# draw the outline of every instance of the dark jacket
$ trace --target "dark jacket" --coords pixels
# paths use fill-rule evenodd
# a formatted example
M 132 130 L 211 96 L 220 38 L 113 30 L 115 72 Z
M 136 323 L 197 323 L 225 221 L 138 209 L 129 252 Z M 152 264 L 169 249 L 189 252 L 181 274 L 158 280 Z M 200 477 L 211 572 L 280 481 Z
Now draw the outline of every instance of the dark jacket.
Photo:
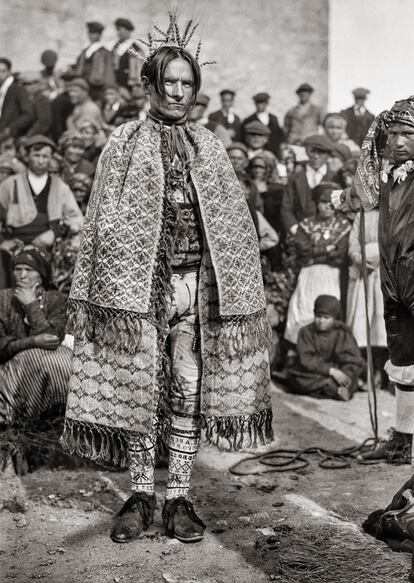
M 214 128 L 216 125 L 220 125 L 227 129 L 232 131 L 232 137 L 233 141 L 240 141 L 241 137 L 241 122 L 240 118 L 236 115 L 233 117 L 235 118 L 233 123 L 229 123 L 227 119 L 224 115 L 221 110 L 209 114 L 208 121 L 214 124 Z
M 34 122 L 25 136 L 42 135 L 48 135 L 52 125 L 52 107 L 48 98 L 40 93 L 33 97 L 32 102 L 34 117 Z
M 350 377 L 352 381 L 352 393 L 357 389 L 357 379 L 364 370 L 364 363 L 359 349 L 350 329 L 343 322 L 335 321 L 333 328 L 326 332 L 319 332 L 313 323 L 303 327 L 299 332 L 298 340 L 296 348 L 297 352 L 297 359 L 293 366 L 288 369 L 288 377 L 297 393 L 318 396 L 318 390 L 322 386 L 324 379 L 329 379 L 329 368 L 338 368 Z
M 364 111 L 366 112 L 360 116 L 356 115 L 353 107 L 349 108 L 341 111 L 340 113 L 347 121 L 346 131 L 349 138 L 353 140 L 360 146 L 361 146 L 364 139 L 369 128 L 375 117 L 373 114 L 368 111 Z
M 30 126 L 34 118 L 32 105 L 29 99 L 26 89 L 20 84 L 13 82 L 6 93 L 0 118 L 0 134 L 7 130 L 9 135 L 13 137 L 17 137 L 24 134 L 25 130 Z
M 67 297 L 62 293 L 55 291 L 45 291 L 43 299 L 43 309 L 37 301 L 23 307 L 14 296 L 14 289 L 0 290 L 0 363 L 4 363 L 20 352 L 34 347 L 34 336 L 43 333 L 55 334 L 62 341 L 64 337 L 67 319 L 66 313 L 67 303 Z
M 305 167 L 298 167 L 293 175 L 288 178 L 288 186 L 283 197 L 281 208 L 281 214 L 282 226 L 287 234 L 293 225 L 297 224 L 305 218 L 314 215 L 316 211 L 315 203 L 313 199 L 312 190 L 309 186 L 306 175 L 306 171 Z M 330 181 L 334 179 L 335 174 L 328 169 L 323 179 L 325 181 Z
M 269 122 L 268 127 L 271 132 L 266 148 L 271 151 L 279 158 L 281 153 L 280 148 L 281 144 L 284 142 L 285 136 L 283 129 L 280 126 L 277 118 L 274 114 L 269 114 Z M 241 137 L 243 142 L 245 142 L 245 129 L 246 125 L 253 121 L 260 121 L 256 113 L 255 113 L 244 119 L 241 128 Z
M 105 48 L 101 47 L 93 53 L 93 55 L 89 58 L 86 57 L 86 50 L 82 51 L 78 58 L 75 66 L 76 74 L 86 79 L 92 87 L 97 87 L 102 88 L 107 85 L 113 85 L 115 82 L 115 76 L 113 58 L 112 53 Z

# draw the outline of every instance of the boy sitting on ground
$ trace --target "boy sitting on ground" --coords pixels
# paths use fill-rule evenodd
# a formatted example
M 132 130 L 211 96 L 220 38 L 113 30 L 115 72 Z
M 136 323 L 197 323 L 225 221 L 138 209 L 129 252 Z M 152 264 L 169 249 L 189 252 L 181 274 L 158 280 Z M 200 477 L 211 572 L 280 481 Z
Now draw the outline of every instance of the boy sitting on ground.
M 294 392 L 316 397 L 339 399 L 345 401 L 350 399 L 358 387 L 358 380 L 363 370 L 365 365 L 356 342 L 349 327 L 340 321 L 341 315 L 340 301 L 332 295 L 319 295 L 314 304 L 314 321 L 300 329 L 297 344 L 297 355 L 296 360 L 292 366 L 287 369 L 289 384 Z

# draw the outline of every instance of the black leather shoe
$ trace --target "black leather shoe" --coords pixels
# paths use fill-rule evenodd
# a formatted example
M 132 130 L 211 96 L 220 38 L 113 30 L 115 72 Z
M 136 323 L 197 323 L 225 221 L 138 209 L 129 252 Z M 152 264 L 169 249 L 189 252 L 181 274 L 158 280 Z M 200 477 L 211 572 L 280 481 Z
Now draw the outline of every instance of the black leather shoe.
M 165 529 L 168 536 L 175 538 L 183 542 L 196 542 L 201 541 L 204 537 L 204 531 L 206 527 L 202 520 L 195 513 L 192 503 L 182 496 L 170 500 L 166 500 L 162 512 L 162 517 Z
M 154 510 L 156 505 L 156 499 L 155 494 L 151 495 L 143 492 L 136 492 L 126 501 L 123 507 L 117 516 L 110 535 L 113 541 L 119 543 L 127 543 L 136 539 L 141 533 L 149 528 L 153 521 Z
M 412 434 L 402 433 L 392 429 L 389 439 L 381 442 L 372 450 L 360 454 L 357 459 L 360 461 L 372 462 L 377 461 L 384 461 L 388 463 L 399 464 L 411 464 L 412 448 Z

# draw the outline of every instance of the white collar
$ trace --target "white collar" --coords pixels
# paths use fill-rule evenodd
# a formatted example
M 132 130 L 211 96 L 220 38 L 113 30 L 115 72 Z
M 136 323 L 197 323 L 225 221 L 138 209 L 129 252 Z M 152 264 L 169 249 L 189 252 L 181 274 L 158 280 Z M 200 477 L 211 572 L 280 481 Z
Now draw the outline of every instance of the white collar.
M 0 88 L 0 94 L 5 95 L 7 92 L 9 88 L 14 81 L 14 79 L 13 75 L 10 75 L 3 83 Z
M 263 111 L 265 112 L 256 113 L 257 118 L 265 125 L 268 126 L 269 124 L 270 117 L 268 112 L 267 111 Z
M 123 41 L 115 43 L 113 50 L 116 52 L 119 57 L 123 56 L 128 50 L 132 45 L 134 42 L 134 40 L 130 38 Z
M 92 55 L 98 50 L 104 46 L 102 42 L 101 41 L 97 41 L 88 46 L 85 51 L 85 55 L 87 59 L 91 58 Z
M 46 185 L 49 176 L 47 172 L 44 174 L 40 176 L 35 175 L 34 173 L 29 170 L 27 176 L 30 184 L 35 194 L 38 195 L 43 190 Z

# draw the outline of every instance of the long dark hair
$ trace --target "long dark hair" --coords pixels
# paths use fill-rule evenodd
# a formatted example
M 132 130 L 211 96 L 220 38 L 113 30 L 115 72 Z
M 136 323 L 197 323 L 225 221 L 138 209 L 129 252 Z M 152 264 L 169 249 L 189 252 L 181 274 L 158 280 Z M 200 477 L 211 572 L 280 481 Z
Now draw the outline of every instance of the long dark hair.
M 193 56 L 186 50 L 178 47 L 170 46 L 163 46 L 156 50 L 144 63 L 141 70 L 141 78 L 146 77 L 160 95 L 165 95 L 163 81 L 166 68 L 171 61 L 178 58 L 188 62 L 193 72 L 194 88 L 193 92 L 195 98 L 201 86 L 201 72 L 199 64 Z

